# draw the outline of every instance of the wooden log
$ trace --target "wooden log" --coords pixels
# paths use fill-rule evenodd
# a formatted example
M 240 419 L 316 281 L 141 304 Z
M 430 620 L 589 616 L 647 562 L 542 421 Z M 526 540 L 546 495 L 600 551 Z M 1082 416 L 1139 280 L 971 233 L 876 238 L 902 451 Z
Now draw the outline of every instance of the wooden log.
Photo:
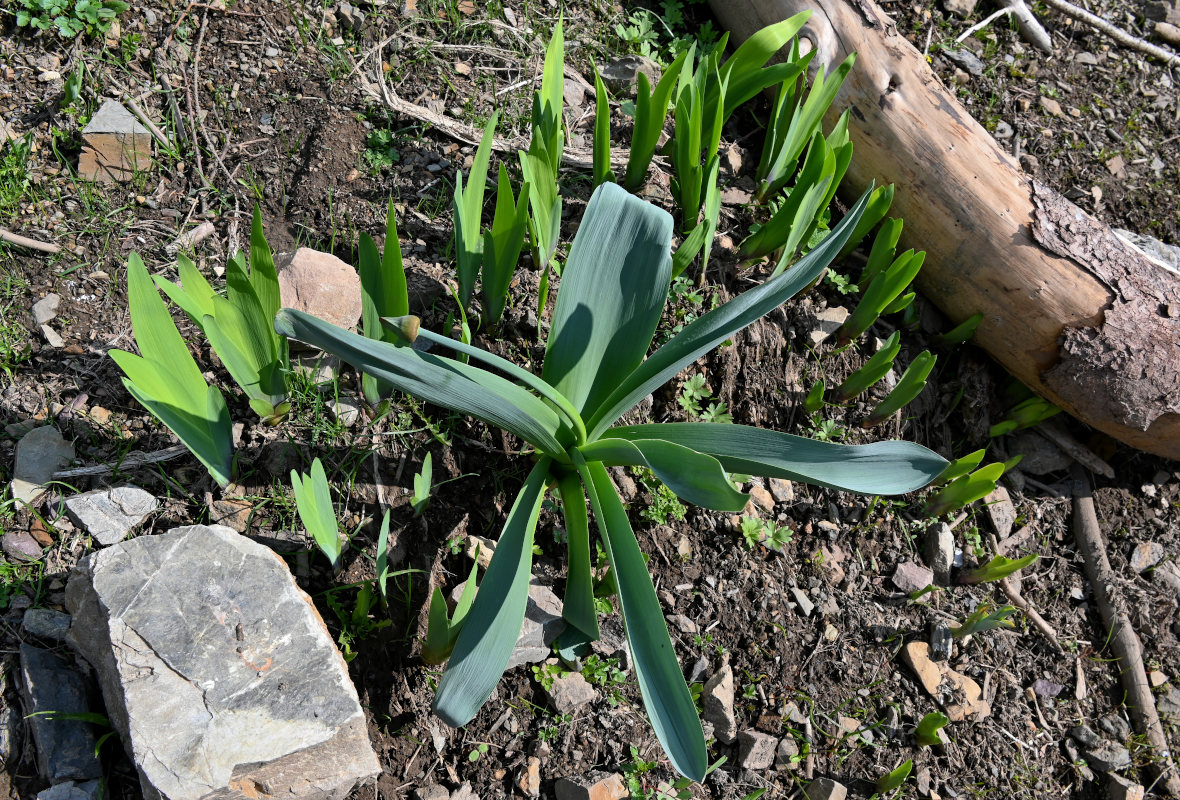
M 829 127 L 842 109 L 850 108 L 854 156 L 843 187 L 858 194 L 872 181 L 897 185 L 892 213 L 905 219 L 903 246 L 928 251 L 917 287 L 956 323 L 983 312 L 974 340 L 1027 386 L 1082 421 L 1134 447 L 1170 458 L 1180 458 L 1180 279 L 1113 235 L 1110 229 L 1049 188 L 1031 179 L 939 81 L 926 61 L 872 0 L 712 0 L 713 10 L 738 43 L 762 27 L 805 10 L 814 12 L 801 33 L 817 51 L 812 67 L 827 63 L 829 71 L 853 50 L 858 58 L 828 116 Z

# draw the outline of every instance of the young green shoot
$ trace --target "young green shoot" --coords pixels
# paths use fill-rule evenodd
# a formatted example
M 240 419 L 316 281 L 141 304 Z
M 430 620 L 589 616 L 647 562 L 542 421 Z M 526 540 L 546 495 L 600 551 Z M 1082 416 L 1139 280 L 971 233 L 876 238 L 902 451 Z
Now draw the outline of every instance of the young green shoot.
M 900 332 L 895 331 L 885 342 L 876 353 L 867 360 L 864 365 L 850 375 L 835 389 L 836 401 L 843 403 L 856 397 L 880 381 L 892 368 L 894 360 L 900 349 Z
M 1026 399 L 1010 409 L 1006 418 L 989 429 L 989 437 L 995 437 L 1005 435 L 1012 432 L 1036 426 L 1043 421 L 1061 413 L 1061 409 L 1039 397 L 1034 396 Z
M 432 455 L 428 452 L 424 458 L 421 470 L 413 476 L 413 493 L 411 499 L 411 503 L 415 516 L 420 516 L 425 511 L 429 504 L 432 485 Z
M 881 423 L 914 400 L 926 386 L 926 381 L 937 360 L 937 356 L 923 350 L 906 369 L 896 385 L 860 425 L 865 428 L 872 427 Z
M 1007 467 L 1002 463 L 993 463 L 965 475 L 960 475 L 933 495 L 924 508 L 926 516 L 935 517 L 952 512 L 986 496 L 995 490 L 996 483 Z
M 310 473 L 291 472 L 291 484 L 294 492 L 298 514 L 305 528 L 321 551 L 331 561 L 333 572 L 338 572 L 342 566 L 343 545 L 331 498 L 330 487 L 321 461 L 317 457 L 312 464 Z
M 916 741 L 919 746 L 943 746 L 947 742 L 939 730 L 949 723 L 949 717 L 940 712 L 933 712 L 924 716 L 917 725 L 915 733 Z
M 672 94 L 688 56 L 686 50 L 665 70 L 653 93 L 648 77 L 642 71 L 638 73 L 635 107 L 635 121 L 627 166 L 623 183 L 624 188 L 630 192 L 637 192 L 645 183 L 648 169 L 655 153 L 672 98 Z
M 837 332 L 836 337 L 837 348 L 845 346 L 863 334 L 882 314 L 896 310 L 890 307 L 902 294 L 920 270 L 924 262 L 925 253 L 908 250 L 898 257 L 886 271 L 872 277 L 859 303 Z
M 974 612 L 964 621 L 962 625 L 950 628 L 951 635 L 956 639 L 962 639 L 977 633 L 999 628 L 1006 629 L 1011 629 L 1015 627 L 1015 623 L 1009 618 L 1016 610 L 1012 605 L 1006 605 L 993 611 L 989 604 L 981 602 Z
M 616 178 L 611 163 L 610 128 L 610 108 L 607 90 L 595 65 L 594 67 L 595 91 L 595 122 L 593 144 L 593 174 L 595 187 L 605 182 L 614 182 Z
M 976 313 L 949 331 L 935 337 L 935 341 L 939 346 L 948 348 L 965 342 L 971 339 L 983 318 L 983 313 Z
M 845 256 L 857 247 L 874 227 L 883 220 L 891 205 L 895 195 L 895 187 L 892 183 L 888 185 L 876 188 L 870 198 L 870 202 L 865 214 L 854 231 L 840 256 Z
M 506 306 L 509 290 L 524 242 L 528 218 L 528 203 L 530 195 L 530 183 L 526 182 L 522 187 L 518 198 L 514 201 L 511 186 L 505 166 L 500 163 L 495 210 L 491 228 L 484 233 L 482 264 L 481 297 L 485 321 L 492 327 L 498 326 Z
M 443 664 L 451 655 L 476 596 L 478 563 L 478 545 L 475 561 L 456 606 L 453 615 L 448 615 L 448 607 L 441 589 L 436 586 L 432 594 L 428 614 L 428 627 L 421 653 L 424 662 L 431 665 Z
M 1001 580 L 1030 565 L 1036 561 L 1038 557 L 1035 553 L 1018 559 L 1010 559 L 1001 555 L 997 555 L 987 564 L 972 570 L 965 571 L 959 575 L 959 583 L 965 585 L 973 585 Z
M 391 334 L 382 327 L 381 318 L 386 316 L 399 317 L 409 314 L 408 290 L 396 224 L 393 200 L 390 198 L 387 209 L 387 221 L 384 250 L 382 255 L 371 237 L 363 233 L 360 238 L 359 269 L 362 303 L 362 333 L 373 340 L 391 341 Z M 366 374 L 362 376 L 362 394 L 371 405 L 375 405 L 391 394 L 392 386 Z
M 186 345 L 138 254 L 132 252 L 127 261 L 128 292 L 132 330 L 140 355 L 113 349 L 108 352 L 124 374 L 123 384 L 134 398 L 174 433 L 206 468 L 217 483 L 223 487 L 229 485 L 233 470 L 231 421 L 224 398 L 219 390 L 207 383 Z
M 491 150 L 498 114 L 494 112 L 486 127 L 474 158 L 466 189 L 465 189 L 461 170 L 456 172 L 453 202 L 456 265 L 459 300 L 463 308 L 467 307 L 474 290 L 482 259 L 481 219 Z
M 913 760 L 909 759 L 890 772 L 883 775 L 876 781 L 876 789 L 879 794 L 884 796 L 900 788 L 908 778 L 912 771 L 913 765 Z

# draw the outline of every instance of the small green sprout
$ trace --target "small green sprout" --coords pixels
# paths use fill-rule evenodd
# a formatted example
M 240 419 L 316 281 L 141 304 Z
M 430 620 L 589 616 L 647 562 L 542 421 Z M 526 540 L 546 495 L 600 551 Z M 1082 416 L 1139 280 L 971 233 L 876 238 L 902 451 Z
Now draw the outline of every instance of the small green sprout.
M 291 470 L 291 483 L 295 495 L 297 512 L 305 528 L 321 551 L 331 562 L 333 571 L 339 571 L 342 565 L 342 542 L 331 499 L 330 489 L 322 463 L 317 457 L 312 464 L 310 474 L 302 474 Z
M 415 474 L 413 480 L 413 493 L 410 502 L 416 516 L 421 516 L 429 504 L 432 481 L 432 455 L 428 452 L 424 458 L 421 471 Z
M 1061 409 L 1039 397 L 1033 396 L 1021 402 L 1009 410 L 1008 415 L 1006 419 L 992 426 L 989 430 L 989 436 L 994 437 L 1001 436 L 1016 431 L 1032 427 L 1060 413 Z
M 864 365 L 850 375 L 835 390 L 837 402 L 847 402 L 862 393 L 882 379 L 892 368 L 894 360 L 900 349 L 900 332 L 895 331 L 885 342 L 876 353 L 867 360 Z
M 872 278 L 869 282 L 860 302 L 836 334 L 837 346 L 843 347 L 860 336 L 883 314 L 900 310 L 909 302 L 902 299 L 902 294 L 920 270 L 924 262 L 925 252 L 908 250 L 899 256 L 888 269 Z M 900 307 L 892 306 L 896 302 L 902 303 Z
M 877 780 L 876 785 L 877 792 L 882 795 L 892 792 L 900 787 L 908 778 L 912 771 L 913 765 L 913 760 L 909 759 L 890 772 L 883 775 Z
M 1002 463 L 993 463 L 965 475 L 961 475 L 935 493 L 927 503 L 924 511 L 927 516 L 936 517 L 954 511 L 986 496 L 995 490 L 996 483 L 1007 467 Z
M 424 662 L 431 665 L 442 664 L 451 655 L 468 613 L 476 596 L 479 548 L 477 546 L 471 571 L 456 606 L 453 616 L 448 617 L 448 607 L 441 589 L 436 586 L 432 595 L 428 613 L 428 627 L 421 653 Z
M 904 372 L 896 385 L 861 424 L 865 428 L 872 427 L 883 422 L 896 412 L 914 400 L 926 386 L 926 380 L 938 358 L 928 351 L 923 351 L 911 363 Z
M 972 570 L 964 571 L 959 578 L 959 583 L 966 585 L 974 585 L 982 583 L 998 581 L 1003 579 L 1036 561 L 1038 557 L 1035 553 L 1018 559 L 1010 559 L 1001 555 L 997 555 L 987 564 Z
M 940 730 L 950 722 L 949 718 L 941 712 L 933 712 L 924 716 L 917 726 L 915 733 L 918 746 L 942 746 L 946 742 Z
M 595 82 L 595 123 L 593 145 L 593 174 L 595 187 L 604 182 L 613 182 L 617 179 L 611 165 L 610 130 L 610 111 L 607 90 L 596 67 L 592 65 Z
M 949 347 L 966 342 L 972 337 L 983 319 L 983 313 L 976 313 L 948 332 L 935 337 L 935 341 L 942 347 Z
M 1015 623 L 1009 618 L 1016 610 L 1012 605 L 1006 605 L 993 611 L 988 603 L 981 603 L 973 613 L 959 626 L 950 628 L 951 635 L 956 639 L 961 639 L 976 633 L 999 628 L 1010 629 L 1015 628 Z

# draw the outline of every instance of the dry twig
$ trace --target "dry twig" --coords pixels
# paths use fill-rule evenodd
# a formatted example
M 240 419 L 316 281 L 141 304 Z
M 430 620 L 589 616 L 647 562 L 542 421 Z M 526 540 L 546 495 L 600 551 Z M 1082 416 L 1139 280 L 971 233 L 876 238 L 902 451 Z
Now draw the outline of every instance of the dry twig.
M 1160 786 L 1173 797 L 1180 797 L 1180 778 L 1172 761 L 1169 745 L 1158 715 L 1144 667 L 1142 645 L 1131 624 L 1124 600 L 1117 590 L 1116 578 L 1110 565 L 1097 518 L 1088 477 L 1082 468 L 1074 466 L 1073 526 L 1077 546 L 1083 557 L 1087 576 L 1105 626 L 1109 632 L 1110 647 L 1119 663 L 1119 672 L 1126 696 L 1125 704 L 1138 731 L 1146 736 L 1148 743 L 1154 752 L 1151 767 L 1158 776 Z
M 132 453 L 116 465 L 98 465 L 64 470 L 53 473 L 53 479 L 58 480 L 86 476 L 91 476 L 112 474 L 117 471 L 126 471 L 150 464 L 158 463 L 181 456 L 188 452 L 188 448 L 183 445 L 178 445 L 150 453 Z
M 26 249 L 52 254 L 56 254 L 61 251 L 61 247 L 55 244 L 43 242 L 28 238 L 12 232 L 5 228 L 0 228 L 0 240 Z
M 1010 578 L 1006 577 L 997 582 L 999 587 L 1011 603 L 1022 611 L 1045 638 L 1054 650 L 1059 653 L 1063 652 L 1055 630 L 1020 593 L 1012 582 Z M 999 553 L 1000 547 L 994 534 L 987 534 L 989 544 L 994 552 Z
M 1066 0 L 1045 0 L 1046 4 L 1066 15 L 1087 25 L 1126 47 L 1136 50 L 1160 61 L 1169 66 L 1180 66 L 1180 55 L 1140 39 Z

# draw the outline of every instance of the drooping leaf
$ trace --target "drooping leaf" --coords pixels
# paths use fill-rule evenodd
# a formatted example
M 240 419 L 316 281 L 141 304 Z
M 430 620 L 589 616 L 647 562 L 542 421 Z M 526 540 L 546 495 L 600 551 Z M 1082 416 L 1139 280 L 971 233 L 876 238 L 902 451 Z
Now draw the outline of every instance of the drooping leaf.
M 862 445 L 836 444 L 742 425 L 703 423 L 668 423 L 613 427 L 608 435 L 633 441 L 658 438 L 713 456 L 726 471 L 787 479 L 859 493 L 889 495 L 906 493 L 923 487 L 935 479 L 946 467 L 947 461 L 936 453 L 918 444 L 900 441 L 888 441 Z
M 584 458 L 614 466 L 621 465 L 647 467 L 678 496 L 691 503 L 715 510 L 735 512 L 741 511 L 749 500 L 748 496 L 734 489 L 717 459 L 673 442 L 654 437 L 650 439 L 634 439 L 612 438 L 608 436 L 579 448 Z M 662 424 L 648 427 L 661 428 Z
M 700 721 L 674 651 L 651 578 L 626 513 L 603 464 L 583 461 L 578 467 L 597 520 L 611 567 L 617 580 L 618 597 L 637 678 L 650 721 L 674 768 L 693 781 L 703 780 L 707 767 L 705 743 Z
M 432 706 L 435 713 L 453 728 L 463 726 L 473 718 L 492 693 L 506 667 L 521 630 L 528 597 L 533 537 L 543 497 L 550 461 L 542 457 L 531 471 L 514 504 L 498 541 L 494 555 L 469 611 L 446 670 L 440 683 Z

